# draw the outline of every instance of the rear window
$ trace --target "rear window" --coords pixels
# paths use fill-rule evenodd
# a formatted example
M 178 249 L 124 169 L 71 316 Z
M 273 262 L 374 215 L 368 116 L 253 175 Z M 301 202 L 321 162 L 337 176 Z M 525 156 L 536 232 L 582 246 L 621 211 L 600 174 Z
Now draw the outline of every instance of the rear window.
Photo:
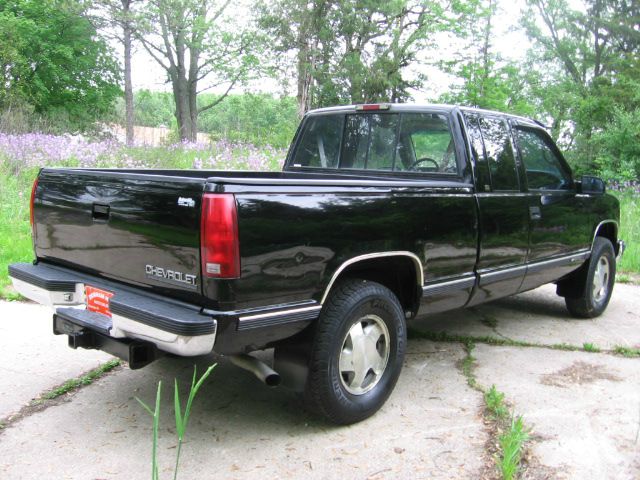
M 292 166 L 301 167 L 354 169 L 359 170 L 415 172 L 454 174 L 458 172 L 456 152 L 447 116 L 435 113 L 370 113 L 359 114 L 332 115 L 312 117 L 308 120 L 293 157 Z

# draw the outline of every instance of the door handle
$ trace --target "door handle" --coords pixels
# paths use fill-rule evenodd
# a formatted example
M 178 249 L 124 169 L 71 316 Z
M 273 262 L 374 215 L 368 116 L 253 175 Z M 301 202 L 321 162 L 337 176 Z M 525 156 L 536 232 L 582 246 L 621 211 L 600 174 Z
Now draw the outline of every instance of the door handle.
M 110 205 L 105 205 L 93 203 L 92 216 L 94 220 L 101 220 L 105 221 L 109 219 L 110 209 Z
M 542 215 L 540 207 L 536 206 L 531 206 L 529 207 L 530 219 L 533 220 L 540 220 L 542 217 Z

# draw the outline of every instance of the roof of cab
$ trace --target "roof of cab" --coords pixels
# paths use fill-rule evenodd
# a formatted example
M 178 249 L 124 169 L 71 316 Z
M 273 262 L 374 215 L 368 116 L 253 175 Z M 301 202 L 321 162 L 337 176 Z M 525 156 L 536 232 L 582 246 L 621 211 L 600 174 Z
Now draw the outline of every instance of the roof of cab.
M 422 109 L 426 109 L 449 113 L 455 110 L 459 110 L 466 113 L 472 113 L 489 114 L 505 116 L 518 121 L 518 122 L 529 126 L 536 127 L 549 128 L 540 122 L 533 119 L 513 114 L 502 112 L 471 107 L 453 105 L 441 104 L 409 103 L 393 104 L 395 103 L 380 103 L 390 108 L 380 111 L 387 112 L 394 111 L 398 112 L 403 111 L 413 111 Z M 351 112 L 356 111 L 357 105 L 338 106 L 328 107 L 311 110 L 306 114 L 338 113 L 341 112 Z M 365 113 L 373 113 L 377 110 L 370 110 Z

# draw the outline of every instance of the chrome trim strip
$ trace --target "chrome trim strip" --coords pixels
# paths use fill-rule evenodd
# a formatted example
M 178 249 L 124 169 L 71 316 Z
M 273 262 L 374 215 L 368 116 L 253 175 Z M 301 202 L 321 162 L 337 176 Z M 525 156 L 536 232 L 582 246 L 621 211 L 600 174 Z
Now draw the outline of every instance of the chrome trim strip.
M 417 255 L 411 252 L 405 251 L 392 251 L 388 252 L 371 253 L 354 257 L 344 262 L 335 272 L 327 286 L 320 302 L 322 306 L 324 304 L 333 285 L 341 273 L 349 266 L 364 260 L 397 256 L 405 256 L 412 259 L 416 267 L 416 280 L 418 286 L 423 286 L 424 282 L 424 270 L 421 262 Z
M 488 284 L 489 283 L 495 282 L 512 278 L 518 276 L 523 270 L 526 274 L 527 264 L 519 266 L 507 268 L 495 271 L 492 271 L 484 273 L 479 273 L 480 279 L 479 283 L 482 285 L 487 283 L 486 280 L 489 280 Z
M 426 285 L 422 287 L 423 292 L 423 296 L 432 294 L 437 293 L 443 293 L 438 290 L 444 289 L 445 290 L 450 287 L 454 287 L 459 286 L 454 290 L 461 289 L 473 286 L 475 283 L 476 279 L 475 275 L 471 275 L 459 279 L 437 283 Z
M 592 252 L 595 242 L 596 238 L 600 228 L 605 224 L 609 223 L 613 223 L 615 225 L 616 229 L 616 238 L 619 231 L 619 222 L 613 219 L 606 219 L 600 222 L 599 222 L 594 231 L 593 238 L 591 246 L 591 250 Z
M 490 280 L 490 283 L 518 276 L 523 269 L 527 273 L 530 271 L 534 271 L 549 265 L 560 264 L 568 264 L 588 259 L 591 253 L 588 249 L 583 251 L 550 259 L 529 263 L 523 265 L 485 273 L 480 273 L 480 282 L 482 285 L 483 281 Z
M 318 311 L 322 308 L 321 304 L 316 306 L 313 306 L 294 309 L 284 310 L 259 314 L 245 316 L 239 317 L 239 321 L 248 321 L 289 315 L 306 312 L 313 311 Z
M 574 263 L 583 261 L 590 257 L 591 252 L 588 250 L 564 256 L 536 262 L 529 263 L 527 272 L 531 271 L 531 270 L 535 271 L 546 266 L 556 264 L 561 265 Z

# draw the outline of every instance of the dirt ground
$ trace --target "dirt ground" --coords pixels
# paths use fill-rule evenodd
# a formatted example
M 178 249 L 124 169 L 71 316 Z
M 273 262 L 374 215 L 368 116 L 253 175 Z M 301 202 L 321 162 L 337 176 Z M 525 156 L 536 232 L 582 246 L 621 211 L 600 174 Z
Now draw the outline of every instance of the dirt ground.
M 516 414 L 532 429 L 526 478 L 607 479 L 640 479 L 640 359 L 613 354 L 617 347 L 640 348 L 640 287 L 617 285 L 609 308 L 599 320 L 572 320 L 550 286 L 483 306 L 415 321 L 402 375 L 394 392 L 378 415 L 351 427 L 333 427 L 305 412 L 297 395 L 282 389 L 269 389 L 225 359 L 212 356 L 196 359 L 199 371 L 218 361 L 218 365 L 196 399 L 182 452 L 180 479 L 219 479 L 307 478 L 312 479 L 476 479 L 485 475 L 492 459 L 486 447 L 492 440 L 483 412 L 483 395 L 468 386 L 460 364 L 466 354 L 462 343 L 422 339 L 440 331 L 459 338 L 476 337 L 474 374 L 481 385 L 502 390 Z M 153 403 L 158 382 L 163 384 L 159 446 L 160 478 L 171 478 L 176 449 L 173 397 L 174 377 L 185 395 L 193 370 L 194 359 L 165 358 L 139 371 L 120 368 L 41 411 L 29 412 L 0 431 L 0 479 L 117 479 L 151 478 L 151 419 L 134 398 Z M 101 352 L 68 349 L 65 338 L 52 336 L 50 310 L 33 304 L 0 302 L 0 333 L 3 339 L 0 354 L 0 418 L 7 419 L 43 392 L 111 358 Z M 602 352 L 566 351 L 567 345 L 581 347 L 586 343 L 596 345 Z

